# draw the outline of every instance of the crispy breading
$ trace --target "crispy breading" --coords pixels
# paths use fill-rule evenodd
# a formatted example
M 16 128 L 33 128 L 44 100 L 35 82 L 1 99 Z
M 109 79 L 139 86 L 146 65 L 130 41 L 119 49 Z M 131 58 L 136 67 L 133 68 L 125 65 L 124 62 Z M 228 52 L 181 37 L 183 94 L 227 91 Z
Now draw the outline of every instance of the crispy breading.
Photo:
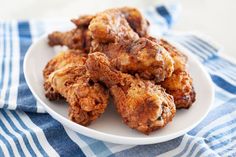
M 50 74 L 48 80 L 55 91 L 61 94 L 67 101 L 69 105 L 69 118 L 73 121 L 79 124 L 84 125 L 89 125 L 93 121 L 100 117 L 107 107 L 109 95 L 107 90 L 100 84 L 96 83 L 91 80 L 86 68 L 84 65 L 70 64 L 58 70 L 57 70 Z
M 48 81 L 48 76 L 55 71 L 64 67 L 68 65 L 69 64 L 80 65 L 84 65 L 85 62 L 87 58 L 87 54 L 83 53 L 82 51 L 76 50 L 68 50 L 70 51 L 62 52 L 60 53 L 50 60 L 45 67 L 43 71 L 44 81 L 45 96 L 50 100 L 56 100 L 61 98 L 61 95 L 51 87 L 51 85 Z
M 195 101 L 196 94 L 193 85 L 191 76 L 190 76 L 186 66 L 187 62 L 187 56 L 186 56 L 179 50 L 166 41 L 162 39 L 161 39 L 157 42 L 161 45 L 169 52 L 174 61 L 174 69 L 175 69 L 171 77 L 167 78 L 162 82 L 160 84 L 166 89 L 167 93 L 171 94 L 174 98 L 176 106 L 177 109 L 182 108 L 189 108 Z
M 174 102 L 172 96 L 166 93 L 164 89 L 160 86 L 156 85 L 150 81 L 140 79 L 128 74 L 123 73 L 114 69 L 111 65 L 108 59 L 105 54 L 96 52 L 89 55 L 87 62 L 86 60 L 86 65 L 90 73 L 91 78 L 96 81 L 101 81 L 105 83 L 109 88 L 118 112 L 119 112 L 123 120 L 128 126 L 141 132 L 147 134 L 159 128 L 161 128 L 171 121 L 174 116 L 176 111 Z

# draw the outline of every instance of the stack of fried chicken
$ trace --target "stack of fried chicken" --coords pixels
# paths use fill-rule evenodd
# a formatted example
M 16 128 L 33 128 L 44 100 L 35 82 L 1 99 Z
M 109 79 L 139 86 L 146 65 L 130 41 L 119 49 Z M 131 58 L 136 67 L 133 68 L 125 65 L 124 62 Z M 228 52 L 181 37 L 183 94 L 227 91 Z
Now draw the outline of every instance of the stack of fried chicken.
M 192 80 L 186 67 L 187 57 L 181 52 L 165 40 L 152 37 L 148 34 L 148 29 L 149 23 L 141 14 L 137 9 L 125 7 L 106 10 L 93 16 L 88 15 L 71 20 L 77 27 L 67 32 L 52 32 L 48 37 L 50 46 L 67 46 L 69 50 L 60 53 L 48 62 L 43 72 L 45 82 L 44 86 L 46 93 L 46 97 L 51 101 L 65 98 L 69 105 L 69 118 L 76 123 L 86 126 L 103 114 L 108 104 L 109 95 L 111 94 L 113 103 L 121 116 L 124 123 L 130 127 L 146 134 L 163 127 L 172 120 L 176 113 L 176 109 L 185 108 L 189 108 L 195 100 L 195 92 L 192 84 Z

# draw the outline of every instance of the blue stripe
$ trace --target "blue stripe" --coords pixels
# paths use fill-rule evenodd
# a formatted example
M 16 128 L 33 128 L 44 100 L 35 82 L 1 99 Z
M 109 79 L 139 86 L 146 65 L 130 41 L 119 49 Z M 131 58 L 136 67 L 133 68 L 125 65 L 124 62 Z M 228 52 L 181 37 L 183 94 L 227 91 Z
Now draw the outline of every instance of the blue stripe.
M 215 54 L 213 53 L 212 53 L 205 49 L 202 49 L 199 45 L 195 45 L 197 44 L 189 41 L 190 40 L 185 40 L 186 43 L 197 50 L 198 52 L 203 54 L 207 56 L 207 58 L 212 56 L 213 55 Z
M 0 140 L 2 140 L 2 141 L 6 146 L 11 157 L 14 157 L 15 156 L 13 152 L 12 148 L 10 144 L 5 138 L 5 137 L 0 134 Z
M 211 77 L 215 84 L 221 88 L 232 94 L 236 94 L 236 86 L 235 86 L 232 84 L 228 82 L 221 77 L 216 75 L 211 74 Z
M 16 127 L 14 123 L 3 109 L 2 112 L 3 115 L 7 120 L 15 132 L 16 132 L 22 136 L 20 137 L 22 137 L 25 144 L 27 148 L 32 156 L 36 156 L 36 155 L 33 150 L 25 134 Z
M 181 38 L 186 38 L 188 40 L 192 41 L 192 43 L 196 43 L 197 44 L 204 49 L 212 53 L 214 53 L 214 54 L 218 52 L 218 49 L 217 49 L 211 45 L 210 44 L 206 44 L 206 42 L 203 42 L 203 41 L 199 39 L 195 36 L 189 35 L 191 36 L 184 36 Z
M 5 100 L 4 103 L 5 101 L 3 108 L 7 108 L 8 106 L 8 104 L 10 92 L 9 93 L 10 89 L 12 80 L 12 75 L 11 77 L 12 71 L 12 62 L 13 56 L 12 58 L 13 54 L 12 41 L 13 36 L 12 35 L 12 27 L 13 26 L 9 25 L 9 33 L 10 43 L 9 41 L 10 47 L 9 45 L 10 49 L 10 56 L 9 71 L 9 76 L 8 83 L 7 87 Z
M 23 128 L 26 130 L 28 130 L 32 137 L 35 144 L 40 152 L 43 156 L 48 156 L 47 154 L 44 150 L 40 144 L 36 135 L 34 131 L 28 127 L 27 126 L 16 113 L 15 111 L 10 111 L 13 115 L 18 121 L 22 127 Z
M 172 22 L 172 18 L 170 14 L 166 8 L 165 6 L 158 6 L 157 8 L 156 6 L 156 11 L 163 17 L 164 17 L 169 27 L 171 26 Z
M 112 154 L 112 153 L 102 141 L 97 140 L 84 136 L 80 134 L 77 134 L 83 141 L 87 143 L 87 146 L 88 144 L 90 148 L 93 152 L 93 153 L 102 157 L 103 156 L 108 156 Z
M 164 23 L 159 20 L 160 19 L 152 18 L 155 17 L 155 16 L 152 11 L 148 10 L 146 13 L 154 23 L 160 26 L 163 26 Z M 166 26 L 167 25 L 165 25 L 165 26 Z
M 17 138 L 15 135 L 11 134 L 4 124 L 0 118 L 0 126 L 6 134 L 8 134 L 12 139 L 14 141 L 18 151 L 21 156 L 25 156 L 24 152 L 23 151 Z
M 200 149 L 196 155 L 196 157 L 200 157 L 201 155 L 202 154 L 209 149 L 206 148 L 204 147 Z
M 234 152 L 230 153 L 232 154 L 228 156 L 236 156 L 236 155 L 233 155 L 236 153 L 235 149 L 236 151 L 236 145 L 233 145 L 233 146 L 224 150 L 218 153 L 222 156 L 224 155 L 224 154 L 229 152 L 230 150 L 234 150 Z
M 24 22 L 24 21 L 18 23 L 18 28 L 20 43 L 20 75 L 18 91 L 17 102 L 17 109 L 26 111 L 35 112 L 37 111 L 36 102 L 36 101 L 28 87 L 26 83 L 25 78 L 23 72 L 23 62 L 25 54 L 27 50 L 31 44 L 32 43 L 30 31 L 30 27 L 28 22 Z
M 201 141 L 199 141 L 193 145 L 190 151 L 186 156 L 187 156 L 191 157 L 195 150 L 196 150 L 197 146 L 201 145 L 203 143 L 202 139 Z
M 3 87 L 3 83 L 5 75 L 5 65 L 6 51 L 6 40 L 5 42 L 6 38 L 6 25 L 4 22 L 3 27 L 3 33 L 4 31 L 3 36 L 3 55 L 2 60 L 1 64 L 2 62 L 1 73 L 0 85 L 0 89 L 1 91 Z
M 213 121 L 214 121 L 223 116 L 231 113 L 236 110 L 236 105 L 235 107 L 236 99 L 236 98 L 233 98 L 226 102 L 216 108 L 212 109 L 208 115 L 208 117 L 203 120 L 199 125 L 189 132 L 190 135 L 194 136 L 203 128 L 208 125 Z
M 198 57 L 201 62 L 204 62 L 205 58 L 202 57 L 205 57 L 200 55 L 202 54 L 197 53 L 199 52 L 195 50 L 188 45 L 182 41 L 177 41 L 177 42 L 187 49 L 194 54 L 194 55 Z
M 231 129 L 225 132 L 225 131 L 221 133 L 220 133 L 217 135 L 215 135 L 207 139 L 206 143 L 209 143 L 215 140 L 218 140 L 227 135 L 232 134 L 236 131 L 236 127 L 235 127 Z M 215 150 L 223 146 L 224 146 L 229 143 L 234 141 L 236 138 L 236 136 L 232 137 L 232 138 L 225 140 L 223 143 L 221 139 L 220 143 L 212 146 L 210 148 Z
M 115 153 L 115 155 L 113 156 L 119 157 L 130 156 L 134 156 L 134 153 L 136 157 L 154 156 L 160 155 L 164 153 L 172 150 L 178 147 L 183 139 L 183 136 L 176 138 L 172 140 L 167 141 L 163 143 L 152 144 L 148 145 L 142 145 L 136 146 L 130 149 L 121 151 L 122 152 Z
M 207 138 L 212 132 L 213 134 L 213 132 L 226 127 L 229 126 L 230 126 L 236 123 L 236 119 L 234 119 L 232 120 L 217 126 L 207 132 L 202 136 L 205 138 Z
M 198 41 L 209 48 L 213 50 L 211 51 L 218 52 L 218 49 L 214 47 L 207 42 L 198 37 L 194 35 L 189 36 Z
M 190 142 L 191 144 L 194 139 L 190 138 L 186 144 L 185 147 L 181 152 L 174 156 L 175 157 L 179 157 L 183 155 L 186 151 L 188 149 Z M 186 136 L 187 136 L 187 135 L 186 134 Z
M 34 123 L 43 130 L 44 133 L 49 143 L 57 152 L 60 156 L 68 156 L 72 157 L 75 156 L 79 157 L 83 157 L 85 156 L 80 148 L 77 144 L 72 141 L 65 131 L 62 125 L 51 117 L 50 115 L 46 114 L 40 114 L 40 115 L 36 113 L 27 113 L 28 117 L 29 116 L 33 123 Z
M 4 156 L 1 146 L 0 148 L 0 156 L 3 157 L 4 157 Z

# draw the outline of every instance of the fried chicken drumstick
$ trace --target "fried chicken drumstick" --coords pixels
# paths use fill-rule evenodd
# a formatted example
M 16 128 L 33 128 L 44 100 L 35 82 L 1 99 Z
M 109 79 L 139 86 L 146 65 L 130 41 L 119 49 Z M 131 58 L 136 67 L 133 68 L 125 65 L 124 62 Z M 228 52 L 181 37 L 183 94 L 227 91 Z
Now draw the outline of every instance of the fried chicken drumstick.
M 48 80 L 49 75 L 55 71 L 64 67 L 70 64 L 79 65 L 84 65 L 87 58 L 87 54 L 79 50 L 70 50 L 66 52 L 62 52 L 57 55 L 48 62 L 43 71 L 44 81 L 45 96 L 50 100 L 56 100 L 61 98 L 61 96 L 58 92 L 54 90 Z
M 165 78 L 170 77 L 174 69 L 173 65 L 173 61 L 171 57 L 167 51 L 163 47 L 156 43 L 146 38 L 139 38 L 139 36 L 131 27 L 128 22 L 119 9 L 113 9 L 111 10 L 107 10 L 103 12 L 99 13 L 94 17 L 90 23 L 89 28 L 93 39 L 91 45 L 91 51 L 95 52 L 98 51 L 106 54 L 114 67 L 123 72 L 133 74 L 139 74 L 143 78 L 149 80 L 154 80 L 157 82 L 163 81 Z
M 169 52 L 174 61 L 174 71 L 171 77 L 167 78 L 162 82 L 161 81 L 161 86 L 165 88 L 167 93 L 171 94 L 174 97 L 176 108 L 189 108 L 195 101 L 196 94 L 193 85 L 191 76 L 190 76 L 186 66 L 187 64 L 187 57 L 181 52 L 169 43 L 166 41 L 162 39 L 158 41 L 161 46 L 162 46 Z
M 63 97 L 66 99 L 69 104 L 69 118 L 77 123 L 84 125 L 88 125 L 89 124 L 100 116 L 104 111 L 108 103 L 108 99 L 109 95 L 107 90 L 100 83 L 95 83 L 90 79 L 86 69 L 84 65 L 87 58 L 87 54 L 83 53 L 84 52 L 71 50 L 69 51 L 60 53 L 48 62 L 43 72 L 45 81 L 44 86 L 46 93 L 46 97 L 50 100 L 54 100 L 59 99 Z
M 73 121 L 79 124 L 83 125 L 87 125 L 98 118 L 104 112 L 106 108 L 108 103 L 108 99 L 109 95 L 107 90 L 103 86 L 98 83 L 93 82 L 90 78 L 86 68 L 84 65 L 80 66 L 71 64 L 67 66 L 56 71 L 49 75 L 49 81 L 54 89 L 64 97 L 65 97 L 69 105 L 69 118 Z
M 129 127 L 137 130 L 143 133 L 148 134 L 156 129 L 164 127 L 167 123 L 171 121 L 174 116 L 176 111 L 174 102 L 172 96 L 166 93 L 164 89 L 160 86 L 156 85 L 150 81 L 140 79 L 128 74 L 123 73 L 114 69 L 111 65 L 108 59 L 105 54 L 96 52 L 89 55 L 87 62 L 86 60 L 86 65 L 91 75 L 91 78 L 96 81 L 101 81 L 105 83 L 109 88 L 114 100 L 115 105 L 123 120 Z

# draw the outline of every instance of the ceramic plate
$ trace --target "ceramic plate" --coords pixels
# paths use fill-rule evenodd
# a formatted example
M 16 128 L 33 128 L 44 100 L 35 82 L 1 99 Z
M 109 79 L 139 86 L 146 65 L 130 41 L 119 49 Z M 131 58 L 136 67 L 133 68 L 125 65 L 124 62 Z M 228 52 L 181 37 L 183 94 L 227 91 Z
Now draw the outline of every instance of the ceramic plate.
M 48 113 L 54 118 L 60 122 L 65 126 L 81 134 L 100 140 L 114 143 L 125 144 L 149 144 L 163 142 L 180 136 L 192 129 L 206 116 L 213 102 L 214 93 L 211 80 L 208 74 L 200 63 L 184 48 L 172 42 L 178 48 L 185 52 L 189 59 L 188 63 L 188 67 L 192 76 L 195 89 L 197 94 L 196 101 L 190 109 L 186 110 L 185 109 L 177 110 L 177 113 L 172 122 L 171 122 L 165 127 L 154 132 L 149 135 L 145 135 L 130 128 L 123 123 L 120 117 L 116 112 L 113 104 L 109 104 L 104 114 L 97 120 L 87 127 L 82 126 L 73 122 L 68 119 L 68 107 L 65 101 L 56 102 L 50 101 L 44 95 L 42 71 L 47 62 L 57 53 L 54 48 L 48 46 L 46 35 L 33 44 L 32 44 L 27 53 L 24 60 L 24 74 L 29 87 L 35 97 L 45 108 Z

